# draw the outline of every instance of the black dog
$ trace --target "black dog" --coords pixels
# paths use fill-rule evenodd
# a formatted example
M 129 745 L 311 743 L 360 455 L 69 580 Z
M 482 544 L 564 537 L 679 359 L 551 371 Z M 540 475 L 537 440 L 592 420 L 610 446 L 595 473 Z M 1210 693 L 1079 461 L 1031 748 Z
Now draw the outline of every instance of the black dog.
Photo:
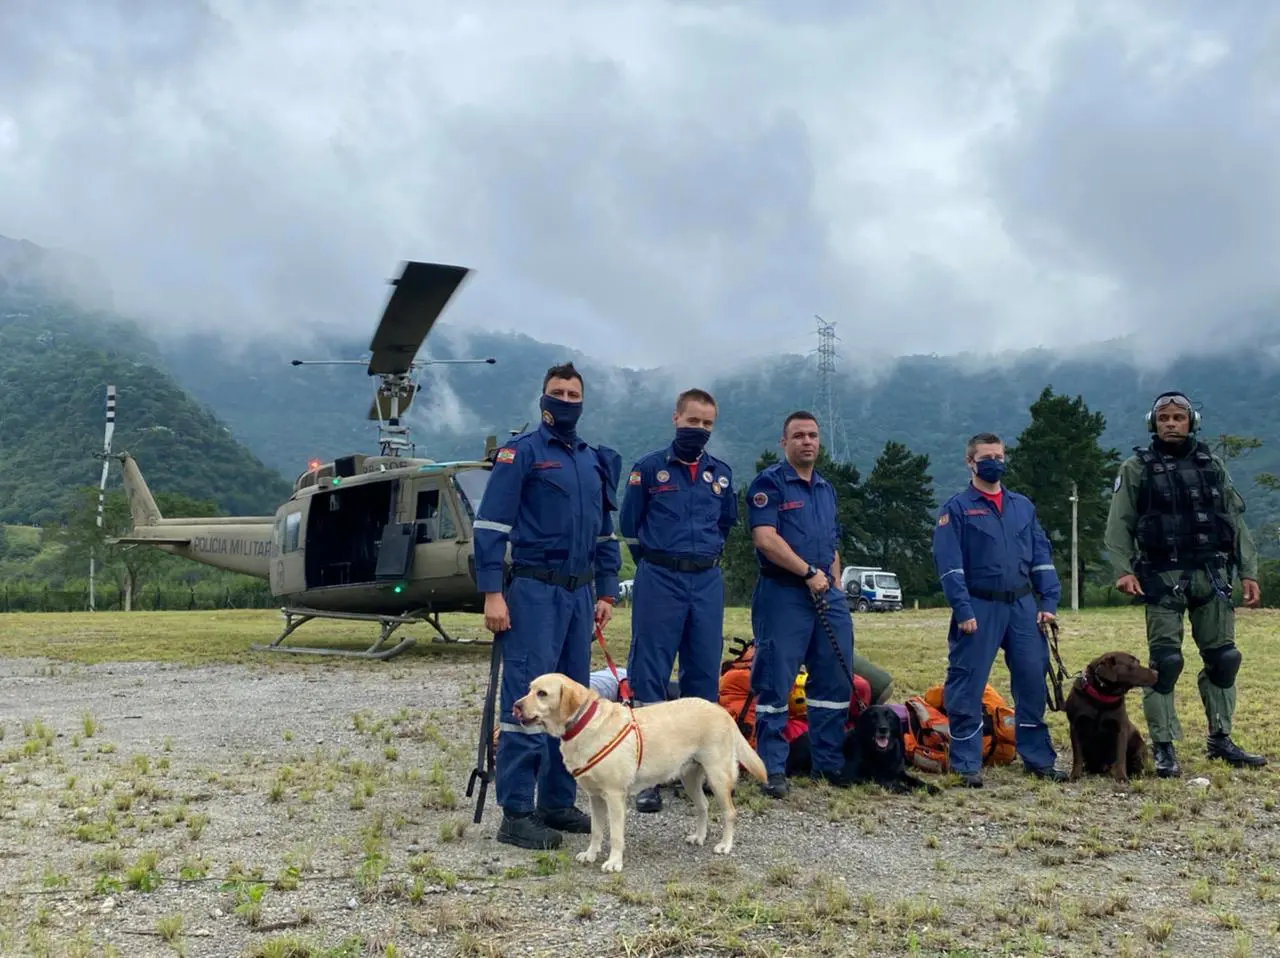
M 859 714 L 852 729 L 845 736 L 842 749 L 845 760 L 842 777 L 850 784 L 873 783 L 897 793 L 906 793 L 913 789 L 925 789 L 930 794 L 938 794 L 941 790 L 907 772 L 901 722 L 896 712 L 887 706 L 873 705 Z

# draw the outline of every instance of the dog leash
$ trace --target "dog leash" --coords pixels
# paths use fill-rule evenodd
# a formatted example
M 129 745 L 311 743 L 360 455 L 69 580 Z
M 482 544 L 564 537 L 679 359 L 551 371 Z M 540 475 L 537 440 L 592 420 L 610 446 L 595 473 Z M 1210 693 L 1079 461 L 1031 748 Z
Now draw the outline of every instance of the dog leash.
M 1047 644 L 1051 658 L 1046 667 L 1047 684 L 1046 689 L 1047 707 L 1052 711 L 1063 711 L 1065 704 L 1064 681 L 1071 678 L 1063 663 L 1058 648 L 1059 627 L 1055 619 L 1039 623 L 1039 629 Z
M 470 799 L 478 782 L 480 787 L 476 803 L 473 821 L 477 824 L 481 823 L 488 786 L 495 779 L 496 747 L 494 732 L 494 713 L 498 690 L 498 681 L 501 658 L 501 642 L 505 633 L 496 633 L 492 645 L 489 680 L 481 720 L 477 760 L 466 789 L 466 797 Z
M 627 678 L 620 677 L 618 671 L 606 645 L 602 630 L 599 624 L 595 624 L 595 635 L 605 657 L 607 664 L 619 686 L 619 702 L 629 708 L 633 707 L 634 703 L 631 687 Z
M 851 683 L 851 701 L 854 700 L 853 690 L 856 686 L 854 673 L 851 666 L 845 659 L 831 624 L 825 614 L 829 607 L 825 595 L 819 595 L 810 591 L 810 596 L 814 603 L 820 620 L 827 635 L 833 650 L 842 668 L 849 676 Z

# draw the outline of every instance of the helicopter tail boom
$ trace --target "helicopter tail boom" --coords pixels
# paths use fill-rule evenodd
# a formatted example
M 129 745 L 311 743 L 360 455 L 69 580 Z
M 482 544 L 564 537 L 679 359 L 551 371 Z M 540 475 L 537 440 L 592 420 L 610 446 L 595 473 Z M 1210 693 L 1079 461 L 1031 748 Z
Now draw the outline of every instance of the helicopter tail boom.
M 164 518 L 161 513 L 135 461 L 127 451 L 116 456 L 122 464 L 123 482 L 130 506 L 132 523 L 129 534 L 111 539 L 114 544 L 145 545 L 204 564 L 265 579 L 269 577 L 269 567 L 273 542 L 274 516 L 248 516 L 188 518 Z

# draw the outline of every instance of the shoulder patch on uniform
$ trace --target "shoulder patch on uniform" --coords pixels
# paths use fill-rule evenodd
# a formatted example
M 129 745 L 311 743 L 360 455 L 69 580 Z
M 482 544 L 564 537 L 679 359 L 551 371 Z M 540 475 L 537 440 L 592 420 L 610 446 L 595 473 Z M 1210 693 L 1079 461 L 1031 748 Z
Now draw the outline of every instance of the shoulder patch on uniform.
M 768 497 L 766 493 L 762 491 L 759 491 L 754 494 L 752 498 L 752 504 L 758 508 L 762 508 L 768 504 Z
M 937 520 L 937 526 L 941 527 L 947 525 L 949 521 L 949 512 L 944 512 L 940 514 Z
M 497 451 L 496 458 L 496 462 L 507 463 L 512 463 L 516 456 L 516 451 L 510 447 L 504 447 Z
M 641 484 L 641 473 L 638 471 L 633 471 L 629 473 L 628 483 L 629 485 L 636 486 Z

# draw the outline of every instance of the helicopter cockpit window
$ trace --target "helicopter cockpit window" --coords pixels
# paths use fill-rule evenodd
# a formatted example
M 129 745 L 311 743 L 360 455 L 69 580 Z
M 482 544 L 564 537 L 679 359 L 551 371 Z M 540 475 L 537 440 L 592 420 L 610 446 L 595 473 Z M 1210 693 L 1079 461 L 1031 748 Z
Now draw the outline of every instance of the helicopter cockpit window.
M 489 476 L 489 471 L 485 469 L 468 469 L 454 474 L 452 478 L 454 483 L 460 494 L 460 499 L 466 511 L 470 522 L 474 522 L 476 517 Z
M 292 552 L 298 549 L 301 512 L 293 512 L 286 515 L 284 542 L 282 551 L 286 553 Z

